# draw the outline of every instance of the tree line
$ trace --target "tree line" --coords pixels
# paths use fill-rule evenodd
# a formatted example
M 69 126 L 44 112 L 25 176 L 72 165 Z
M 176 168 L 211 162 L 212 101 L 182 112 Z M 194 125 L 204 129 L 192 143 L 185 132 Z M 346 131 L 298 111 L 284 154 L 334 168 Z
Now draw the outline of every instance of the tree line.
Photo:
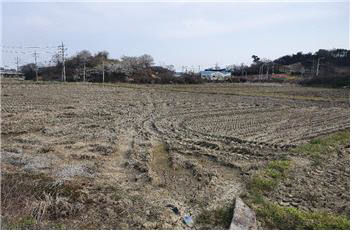
M 246 77 L 248 75 L 262 75 L 270 73 L 271 74 L 279 74 L 288 73 L 285 68 L 287 66 L 294 66 L 301 67 L 291 71 L 290 74 L 299 76 L 297 83 L 304 85 L 320 85 L 336 87 L 345 86 L 349 86 L 350 78 L 350 51 L 346 49 L 334 49 L 330 50 L 320 49 L 314 53 L 308 53 L 298 52 L 295 54 L 283 56 L 274 60 L 272 60 L 265 58 L 261 58 L 256 55 L 252 55 L 253 62 L 249 65 L 242 64 L 240 65 L 231 65 L 226 68 L 232 72 L 232 76 L 239 77 L 238 80 L 249 81 Z M 270 82 L 280 80 L 273 79 L 269 79 Z
M 176 75 L 173 65 L 161 66 L 155 66 L 153 57 L 147 54 L 139 56 L 123 56 L 119 59 L 110 58 L 108 51 L 101 51 L 93 54 L 87 50 L 83 50 L 65 60 L 66 81 L 75 81 L 102 82 L 103 70 L 104 72 L 104 81 L 109 82 L 157 83 L 187 83 L 194 84 L 206 82 L 197 74 L 190 72 Z M 246 76 L 257 75 L 281 74 L 285 72 L 282 67 L 295 64 L 300 64 L 304 71 L 298 71 L 291 74 L 300 75 L 304 78 L 298 80 L 298 84 L 309 85 L 319 85 L 342 86 L 349 85 L 349 77 L 350 51 L 345 49 L 335 49 L 329 50 L 321 49 L 314 53 L 306 53 L 300 52 L 290 55 L 286 55 L 274 60 L 262 58 L 256 55 L 252 56 L 252 63 L 249 65 L 242 64 L 238 65 L 230 65 L 225 68 L 231 72 L 233 77 L 242 77 L 240 78 L 230 78 L 230 81 L 253 81 Z M 52 65 L 45 67 L 37 67 L 32 63 L 23 66 L 19 69 L 24 73 L 26 80 L 35 80 L 37 71 L 42 80 L 62 80 L 63 61 L 61 56 L 58 54 L 53 56 L 51 61 Z M 274 79 L 268 79 L 268 81 L 277 81 Z
M 104 82 L 121 82 L 144 83 L 187 83 L 194 84 L 203 82 L 199 75 L 192 73 L 184 73 L 180 76 L 176 77 L 175 73 L 174 66 L 170 65 L 164 66 L 154 66 L 154 60 L 152 56 L 147 54 L 139 56 L 123 56 L 119 59 L 114 59 L 109 57 L 109 52 L 105 51 L 101 51 L 93 54 L 87 50 L 83 50 L 63 61 L 62 57 L 58 54 L 54 55 L 51 60 L 52 65 L 45 67 L 38 67 L 33 63 L 27 64 L 19 68 L 24 74 L 26 80 L 35 80 L 36 76 L 36 68 L 41 79 L 49 81 L 58 81 L 62 80 L 62 74 L 64 63 L 65 63 L 66 80 L 70 82 L 76 81 L 99 82 L 103 82 L 103 71 L 104 73 Z

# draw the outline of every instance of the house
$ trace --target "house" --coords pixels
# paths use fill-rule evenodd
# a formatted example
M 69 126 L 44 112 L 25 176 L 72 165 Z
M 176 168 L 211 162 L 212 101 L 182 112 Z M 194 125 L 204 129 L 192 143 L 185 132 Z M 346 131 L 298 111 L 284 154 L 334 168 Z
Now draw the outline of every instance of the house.
M 0 71 L 0 75 L 1 77 L 10 78 L 15 78 L 24 79 L 24 74 L 22 72 L 18 72 L 14 69 L 7 69 L 1 68 Z
M 225 69 L 205 69 L 205 70 L 200 72 L 201 74 L 201 78 L 209 80 L 224 80 L 231 77 L 231 72 Z

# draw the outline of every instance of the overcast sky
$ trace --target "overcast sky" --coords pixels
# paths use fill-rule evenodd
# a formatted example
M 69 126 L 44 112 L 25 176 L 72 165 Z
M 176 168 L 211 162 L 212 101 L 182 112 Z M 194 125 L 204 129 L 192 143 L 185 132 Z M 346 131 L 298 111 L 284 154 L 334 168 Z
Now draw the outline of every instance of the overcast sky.
M 164 64 L 173 64 L 179 71 L 182 66 L 194 67 L 195 69 L 213 66 L 217 63 L 221 66 L 232 64 L 251 63 L 251 55 L 273 59 L 300 51 L 307 52 L 313 52 L 321 48 L 329 49 L 336 48 L 349 48 L 349 1 L 333 2 L 278 2 L 235 2 L 211 3 L 203 2 L 135 3 L 108 2 L 102 3 L 87 2 L 83 3 L 52 3 L 40 2 L 14 3 L 8 2 L 2 3 L 2 64 L 14 67 L 16 55 L 20 57 L 20 63 L 26 63 L 34 60 L 31 54 L 35 49 L 10 48 L 14 46 L 39 46 L 43 47 L 59 45 L 62 40 L 68 48 L 67 52 L 71 55 L 83 49 L 87 49 L 94 53 L 101 50 L 107 50 L 112 58 L 118 58 L 123 55 L 134 56 L 149 54 L 153 56 L 157 65 Z M 38 49 L 40 62 L 47 62 L 56 48 Z

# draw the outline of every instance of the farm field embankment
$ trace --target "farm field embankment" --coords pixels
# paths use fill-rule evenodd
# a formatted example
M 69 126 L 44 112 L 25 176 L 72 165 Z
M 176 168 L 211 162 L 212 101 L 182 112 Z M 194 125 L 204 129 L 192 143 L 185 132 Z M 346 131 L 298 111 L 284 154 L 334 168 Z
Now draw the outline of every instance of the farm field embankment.
M 228 229 L 235 197 L 240 197 L 256 212 L 259 229 L 271 229 L 349 228 L 349 89 L 304 88 L 293 85 L 271 84 L 252 84 L 150 85 L 33 82 L 2 79 L 1 85 L 1 205 L 2 228 L 61 229 Z M 194 220 L 191 226 L 185 225 L 182 218 L 190 214 Z

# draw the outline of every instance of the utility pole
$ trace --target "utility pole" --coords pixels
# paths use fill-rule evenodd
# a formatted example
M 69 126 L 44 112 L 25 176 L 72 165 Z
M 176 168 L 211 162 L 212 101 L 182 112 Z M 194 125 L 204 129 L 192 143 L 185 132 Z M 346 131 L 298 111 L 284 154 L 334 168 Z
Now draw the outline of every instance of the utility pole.
M 34 55 L 35 63 L 35 67 L 36 77 L 36 81 L 38 81 L 38 70 L 37 61 L 37 57 L 38 53 L 35 51 L 33 55 Z
M 102 72 L 103 76 L 102 74 L 102 80 L 104 84 L 105 71 L 104 73 L 104 56 L 102 59 Z
M 62 62 L 63 66 L 62 73 L 62 81 L 64 81 L 65 83 L 66 79 L 65 64 L 65 48 L 63 43 L 63 41 L 61 45 L 59 45 L 60 53 L 62 56 Z
M 316 76 L 320 75 L 319 74 L 320 60 L 321 59 L 323 59 L 323 57 L 322 57 L 318 58 L 316 73 Z
M 17 55 L 16 60 L 16 72 L 18 72 L 19 64 L 19 58 Z

